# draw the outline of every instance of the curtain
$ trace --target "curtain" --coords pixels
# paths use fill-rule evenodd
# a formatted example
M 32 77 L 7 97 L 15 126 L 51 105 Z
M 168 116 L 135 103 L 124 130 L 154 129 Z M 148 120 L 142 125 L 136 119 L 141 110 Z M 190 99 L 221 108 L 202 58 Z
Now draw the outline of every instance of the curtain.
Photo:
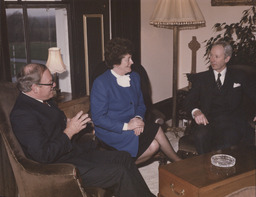
M 140 0 L 112 0 L 111 3 L 111 10 L 112 32 L 112 38 L 119 37 L 125 38 L 130 40 L 133 44 L 135 49 L 135 53 L 133 56 L 134 63 L 141 64 L 141 44 L 140 30 L 141 26 L 140 19 Z
M 11 77 L 10 60 L 8 44 L 7 33 L 7 28 L 6 17 L 4 0 L 0 0 L 0 81 L 11 81 Z

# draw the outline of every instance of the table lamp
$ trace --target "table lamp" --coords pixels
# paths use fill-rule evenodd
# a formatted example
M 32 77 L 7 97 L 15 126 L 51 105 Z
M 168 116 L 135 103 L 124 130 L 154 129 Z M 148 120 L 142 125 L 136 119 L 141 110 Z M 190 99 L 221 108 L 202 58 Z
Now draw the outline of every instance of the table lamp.
M 164 28 L 173 29 L 173 90 L 172 88 L 173 96 L 172 119 L 172 127 L 176 127 L 177 122 L 176 118 L 177 114 L 176 110 L 177 100 L 177 93 L 178 71 L 178 56 L 179 34 L 179 29 L 194 29 L 200 27 L 205 26 L 205 20 L 202 14 L 200 9 L 197 4 L 196 0 L 158 0 L 150 21 L 150 24 L 156 27 L 160 28 Z
M 53 47 L 48 49 L 48 59 L 46 65 L 50 71 L 54 76 L 54 80 L 56 84 L 55 90 L 56 92 L 57 98 L 61 96 L 61 90 L 59 88 L 59 81 L 58 74 L 63 73 L 65 70 L 66 72 L 66 66 L 63 62 L 60 51 L 60 48 L 56 47 Z

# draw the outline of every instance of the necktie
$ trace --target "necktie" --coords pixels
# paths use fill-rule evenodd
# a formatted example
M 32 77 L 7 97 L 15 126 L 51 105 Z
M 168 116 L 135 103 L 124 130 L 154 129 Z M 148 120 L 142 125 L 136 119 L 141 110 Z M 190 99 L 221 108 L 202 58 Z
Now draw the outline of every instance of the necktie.
M 43 101 L 43 105 L 44 104 L 50 107 L 49 103 L 47 101 Z
M 221 75 L 222 74 L 218 73 L 218 77 L 216 82 L 217 84 L 218 89 L 220 90 L 222 85 L 221 81 L 220 80 Z

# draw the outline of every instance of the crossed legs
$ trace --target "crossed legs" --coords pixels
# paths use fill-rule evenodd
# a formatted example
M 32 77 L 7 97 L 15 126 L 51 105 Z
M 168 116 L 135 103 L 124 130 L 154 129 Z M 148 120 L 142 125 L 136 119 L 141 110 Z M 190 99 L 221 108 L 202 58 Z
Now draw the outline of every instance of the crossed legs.
M 177 161 L 181 160 L 176 154 L 173 148 L 163 131 L 161 127 L 159 127 L 159 128 L 155 137 L 155 138 L 150 145 L 146 151 L 137 159 L 135 163 L 138 164 L 139 164 L 146 161 L 152 157 L 159 149 L 160 148 L 167 157 L 172 161 Z

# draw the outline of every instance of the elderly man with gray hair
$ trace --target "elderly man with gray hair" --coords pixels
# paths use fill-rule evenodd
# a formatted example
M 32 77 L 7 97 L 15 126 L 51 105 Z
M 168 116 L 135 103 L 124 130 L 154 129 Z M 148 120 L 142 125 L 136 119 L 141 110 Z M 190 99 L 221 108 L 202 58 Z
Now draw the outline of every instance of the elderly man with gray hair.
M 191 113 L 194 120 L 195 126 L 193 131 L 197 153 L 202 154 L 211 151 L 236 146 L 240 143 L 241 139 L 245 139 L 245 143 L 252 144 L 254 132 L 253 130 L 243 116 L 243 111 L 242 103 L 244 92 L 256 103 L 256 86 L 255 81 L 250 81 L 244 72 L 242 72 L 227 66 L 232 54 L 232 48 L 229 43 L 222 41 L 218 41 L 212 47 L 210 53 L 210 69 L 204 72 L 191 75 L 190 80 L 192 83 L 192 87 L 185 101 L 185 107 L 188 112 Z M 256 117 L 254 117 L 253 121 L 256 121 Z

